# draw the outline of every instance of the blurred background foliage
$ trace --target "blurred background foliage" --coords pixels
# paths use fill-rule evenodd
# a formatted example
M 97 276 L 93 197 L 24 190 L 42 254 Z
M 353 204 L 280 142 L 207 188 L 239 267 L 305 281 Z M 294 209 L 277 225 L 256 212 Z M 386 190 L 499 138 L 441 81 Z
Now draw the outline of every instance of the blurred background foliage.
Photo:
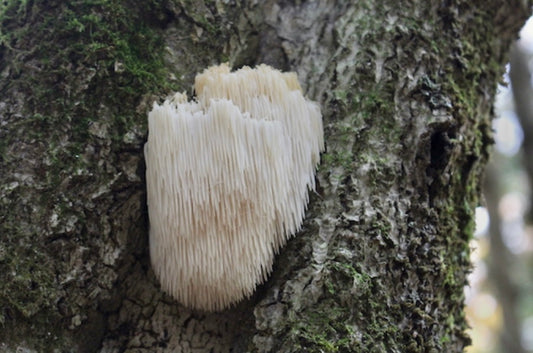
M 533 83 L 531 73 L 533 69 L 533 20 L 529 19 L 521 33 L 520 39 L 513 48 L 507 72 L 500 87 L 495 107 L 494 134 L 495 144 L 491 162 L 487 168 L 485 184 L 485 205 L 476 210 L 476 236 L 472 243 L 472 260 L 474 267 L 470 279 L 470 286 L 466 288 L 467 314 L 471 328 L 472 346 L 467 349 L 467 353 L 533 353 L 533 161 Z

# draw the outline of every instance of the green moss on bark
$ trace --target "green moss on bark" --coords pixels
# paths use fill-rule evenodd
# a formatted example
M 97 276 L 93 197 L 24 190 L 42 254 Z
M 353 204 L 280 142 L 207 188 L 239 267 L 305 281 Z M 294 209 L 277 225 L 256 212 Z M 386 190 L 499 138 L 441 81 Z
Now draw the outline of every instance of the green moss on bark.
M 315 220 L 320 226 L 320 239 L 312 238 L 328 249 L 327 260 L 315 259 L 315 249 L 308 256 L 319 263 L 316 276 L 308 283 L 311 304 L 305 310 L 301 308 L 303 300 L 288 304 L 288 317 L 297 312 L 289 325 L 299 329 L 290 332 L 288 346 L 317 347 L 317 351 L 404 352 L 421 352 L 462 351 L 469 341 L 464 313 L 464 288 L 470 268 L 470 242 L 474 230 L 473 213 L 479 202 L 481 178 L 491 141 L 490 132 L 491 106 L 510 40 L 502 44 L 502 28 L 497 28 L 498 8 L 475 2 L 451 2 L 449 8 L 430 4 L 405 5 L 399 11 L 395 2 L 376 4 L 362 1 L 355 6 L 367 16 L 351 16 L 337 31 L 339 49 L 328 62 L 336 68 L 332 86 L 325 98 L 327 148 L 318 171 L 327 217 L 316 216 Z M 323 285 L 321 296 L 314 294 L 315 280 Z M 315 320 L 314 311 L 323 313 L 320 320 Z M 330 236 L 333 240 L 321 240 Z
M 95 237 L 90 228 L 95 228 L 93 216 L 89 221 L 85 202 L 89 202 L 85 193 L 115 178 L 114 171 L 107 171 L 95 152 L 102 149 L 117 150 L 140 147 L 138 141 L 146 131 L 146 106 L 140 106 L 144 97 L 154 93 L 168 92 L 179 87 L 179 83 L 168 79 L 171 73 L 165 65 L 162 32 L 169 15 L 159 2 L 145 2 L 141 5 L 134 2 L 105 0 L 85 1 L 3 1 L 0 7 L 0 49 L 2 56 L 0 69 L 3 73 L 2 90 L 8 94 L 11 113 L 5 115 L 9 130 L 0 130 L 2 178 L 5 183 L 1 188 L 0 215 L 0 230 L 3 255 L 0 259 L 0 320 L 2 341 L 19 341 L 32 329 L 32 336 L 27 338 L 36 342 L 50 342 L 50 347 L 54 347 L 64 325 L 69 327 L 69 312 L 73 315 L 80 310 L 75 302 L 65 299 L 69 285 L 63 282 L 69 270 L 69 252 L 76 243 L 89 245 L 88 236 Z M 7 329 L 19 320 L 31 322 L 31 326 L 17 325 L 15 331 Z M 67 253 L 55 253 L 58 242 L 71 244 L 61 249 Z M 17 102 L 17 97 L 23 97 L 25 102 Z
M 80 342 L 91 341 L 98 345 L 103 331 L 100 301 L 121 304 L 120 283 L 128 273 L 135 256 L 146 259 L 146 213 L 144 209 L 142 148 L 147 131 L 146 114 L 152 103 L 173 92 L 189 89 L 195 74 L 209 65 L 229 58 L 226 43 L 233 32 L 228 25 L 237 13 L 219 2 L 84 0 L 68 1 L 11 0 L 0 3 L 0 68 L 3 99 L 0 103 L 3 121 L 0 125 L 0 178 L 4 183 L 0 188 L 0 233 L 3 237 L 0 247 L 0 294 L 0 341 L 22 342 L 28 331 L 27 345 L 43 348 L 43 341 L 50 347 L 60 347 L 59 338 Z

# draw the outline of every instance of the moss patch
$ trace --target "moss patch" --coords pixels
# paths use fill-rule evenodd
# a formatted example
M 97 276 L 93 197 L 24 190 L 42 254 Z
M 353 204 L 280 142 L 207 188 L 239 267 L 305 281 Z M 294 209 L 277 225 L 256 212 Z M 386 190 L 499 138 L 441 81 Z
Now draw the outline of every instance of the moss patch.
M 62 280 L 70 270 L 69 253 L 80 245 L 89 250 L 104 232 L 98 220 L 101 216 L 87 209 L 90 200 L 86 197 L 122 174 L 99 158 L 124 150 L 137 149 L 140 157 L 140 140 L 146 129 L 146 105 L 142 106 L 143 98 L 155 94 L 162 96 L 179 88 L 179 83 L 168 79 L 172 73 L 165 66 L 162 33 L 171 15 L 165 7 L 166 2 L 151 1 L 145 2 L 103 0 L 69 1 L 11 0 L 0 3 L 0 70 L 5 76 L 1 84 L 13 112 L 5 115 L 8 129 L 0 129 L 0 175 L 5 183 L 0 189 L 0 233 L 2 237 L 0 264 L 0 326 L 6 335 L 14 320 L 30 320 L 34 338 L 54 343 L 54 331 L 63 329 L 57 322 L 77 310 L 76 296 L 77 286 L 67 285 Z M 74 297 L 64 302 L 65 290 L 69 290 Z M 17 103 L 17 96 L 25 97 L 23 104 Z

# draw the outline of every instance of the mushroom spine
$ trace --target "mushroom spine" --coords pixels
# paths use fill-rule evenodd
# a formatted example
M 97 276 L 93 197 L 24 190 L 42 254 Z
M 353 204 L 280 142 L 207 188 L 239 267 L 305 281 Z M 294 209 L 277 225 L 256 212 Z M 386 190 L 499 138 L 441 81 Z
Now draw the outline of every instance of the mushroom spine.
M 265 281 L 272 268 L 275 253 L 302 225 L 308 200 L 308 192 L 315 187 L 314 176 L 320 153 L 324 149 L 322 118 L 318 104 L 304 98 L 295 73 L 283 73 L 266 65 L 254 68 L 244 67 L 232 73 L 226 63 L 206 69 L 195 78 L 196 99 L 188 101 L 186 95 L 179 93 L 162 104 L 155 104 L 148 117 L 149 135 L 145 148 L 147 195 L 150 224 L 150 254 L 152 266 L 163 290 L 185 305 L 193 308 L 210 311 L 221 310 L 252 294 L 257 285 Z

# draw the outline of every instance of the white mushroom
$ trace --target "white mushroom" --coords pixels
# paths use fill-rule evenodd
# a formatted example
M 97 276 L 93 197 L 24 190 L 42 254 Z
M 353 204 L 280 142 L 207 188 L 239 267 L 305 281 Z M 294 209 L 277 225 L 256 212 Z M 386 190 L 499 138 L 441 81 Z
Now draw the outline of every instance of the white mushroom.
M 196 101 L 187 101 L 185 94 L 176 94 L 174 98 L 154 107 L 149 114 L 149 136 L 145 148 L 147 191 L 150 225 L 150 253 L 153 269 L 161 284 L 162 289 L 187 306 L 208 311 L 221 310 L 252 294 L 257 285 L 265 281 L 272 268 L 274 255 L 290 236 L 300 229 L 308 200 L 308 189 L 314 189 L 314 174 L 323 146 L 322 118 L 318 105 L 305 99 L 294 73 L 282 73 L 266 65 L 261 65 L 254 69 L 245 67 L 232 73 L 226 64 L 207 69 L 195 78 Z

